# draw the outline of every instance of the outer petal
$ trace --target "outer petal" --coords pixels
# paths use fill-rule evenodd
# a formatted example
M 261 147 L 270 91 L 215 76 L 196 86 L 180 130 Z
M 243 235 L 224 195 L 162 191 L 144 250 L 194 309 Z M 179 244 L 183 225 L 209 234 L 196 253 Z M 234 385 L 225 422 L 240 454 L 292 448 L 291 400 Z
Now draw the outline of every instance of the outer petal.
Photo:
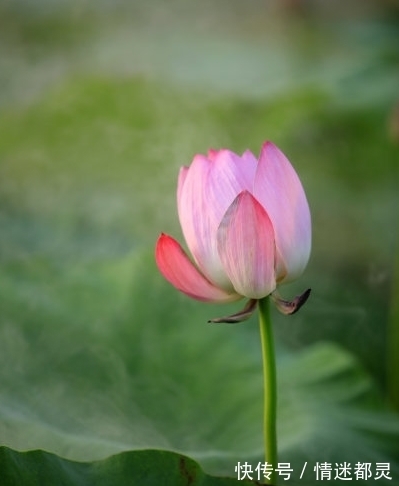
M 273 224 L 275 234 L 277 251 L 277 264 L 278 271 L 277 278 L 278 282 L 293 280 L 302 273 L 308 261 L 311 247 L 311 220 L 309 207 L 304 190 L 298 176 L 289 161 L 281 151 L 270 142 L 266 142 L 262 148 L 255 179 L 254 190 L 254 195 L 266 210 Z
M 235 293 L 230 294 L 210 283 L 197 269 L 191 262 L 178 242 L 171 237 L 165 234 L 161 234 L 156 245 L 156 252 L 155 256 L 158 267 L 163 276 L 180 291 L 195 299 L 210 302 L 227 302 L 237 300 L 242 297 Z
M 227 211 L 218 230 L 217 236 L 219 253 L 225 269 L 238 293 L 252 299 L 258 299 L 268 295 L 276 288 L 275 271 L 275 246 L 273 225 L 264 209 L 256 199 L 247 191 L 243 191 L 237 197 Z

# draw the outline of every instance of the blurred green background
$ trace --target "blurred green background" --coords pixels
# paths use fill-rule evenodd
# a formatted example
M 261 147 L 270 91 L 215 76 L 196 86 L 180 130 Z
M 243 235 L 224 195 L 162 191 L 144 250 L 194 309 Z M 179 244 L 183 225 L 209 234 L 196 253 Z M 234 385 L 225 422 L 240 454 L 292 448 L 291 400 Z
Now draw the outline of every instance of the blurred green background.
M 237 310 L 237 306 L 214 306 L 192 301 L 164 282 L 153 262 L 153 247 L 161 230 L 182 239 L 174 201 L 179 166 L 189 164 L 194 154 L 225 146 L 239 153 L 248 148 L 258 155 L 263 140 L 271 139 L 287 154 L 300 176 L 308 196 L 313 218 L 313 250 L 308 268 L 299 281 L 280 290 L 287 299 L 311 286 L 313 296 L 297 316 L 286 317 L 273 313 L 278 351 L 280 457 L 293 465 L 297 480 L 304 461 L 391 462 L 391 475 L 399 477 L 399 421 L 394 402 L 387 400 L 399 386 L 399 311 L 394 312 L 394 261 L 398 230 L 399 98 L 399 3 L 394 1 L 276 1 L 256 0 L 154 1 L 2 0 L 0 10 L 0 443 L 18 449 L 42 448 L 75 460 L 96 460 L 121 451 L 151 447 L 175 450 L 192 456 L 210 473 L 234 476 L 236 461 L 262 461 L 261 413 L 262 401 L 261 357 L 256 318 L 237 326 L 209 326 L 206 319 Z M 310 470 L 307 485 L 316 475 Z

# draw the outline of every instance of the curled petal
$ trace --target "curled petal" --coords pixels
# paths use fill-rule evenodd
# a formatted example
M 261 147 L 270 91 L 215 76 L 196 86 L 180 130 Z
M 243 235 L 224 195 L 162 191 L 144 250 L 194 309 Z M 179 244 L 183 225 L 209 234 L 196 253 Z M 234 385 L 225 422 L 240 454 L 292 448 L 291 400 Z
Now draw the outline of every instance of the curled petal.
M 311 293 L 311 289 L 307 289 L 307 290 L 290 301 L 281 298 L 277 291 L 274 291 L 271 296 L 275 304 L 279 311 L 286 315 L 290 315 L 295 313 L 299 311 L 299 310 L 305 303 L 308 299 Z
M 157 242 L 155 256 L 158 267 L 163 276 L 180 291 L 195 299 L 210 302 L 227 302 L 237 300 L 242 297 L 235 293 L 228 293 L 214 285 L 202 275 L 189 259 L 180 244 L 173 238 L 165 234 L 161 234 Z
M 266 142 L 262 148 L 254 183 L 254 195 L 264 207 L 272 221 L 275 233 L 277 252 L 278 258 L 276 264 L 278 270 L 277 277 L 278 283 L 295 279 L 302 273 L 308 261 L 311 247 L 311 220 L 309 207 L 304 190 L 298 176 L 289 161 L 281 151 L 270 142 Z
M 232 324 L 242 322 L 250 318 L 256 308 L 258 300 L 254 299 L 250 299 L 242 310 L 236 313 L 229 316 L 225 316 L 223 317 L 210 319 L 208 322 L 211 323 L 228 323 Z
M 276 288 L 275 271 L 275 246 L 273 226 L 265 210 L 255 198 L 247 191 L 243 191 L 237 197 L 227 211 L 219 227 L 217 235 L 218 251 L 225 270 L 231 281 L 237 293 L 249 298 L 258 299 L 268 295 Z

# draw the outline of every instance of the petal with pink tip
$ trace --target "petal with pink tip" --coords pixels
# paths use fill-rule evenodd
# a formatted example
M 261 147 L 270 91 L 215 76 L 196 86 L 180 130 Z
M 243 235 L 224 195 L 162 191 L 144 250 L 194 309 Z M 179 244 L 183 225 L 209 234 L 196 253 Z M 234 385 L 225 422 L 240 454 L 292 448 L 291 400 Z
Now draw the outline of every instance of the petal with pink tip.
M 204 277 L 190 261 L 180 244 L 173 238 L 165 234 L 161 234 L 157 242 L 155 256 L 158 267 L 163 276 L 174 286 L 180 291 L 197 300 L 211 302 L 227 302 L 237 300 L 242 297 L 236 293 L 230 294 L 215 286 Z
M 219 151 L 220 150 L 210 149 L 209 149 L 207 154 L 207 158 L 211 161 L 213 161 L 216 157 Z
M 247 191 L 243 191 L 237 197 L 227 211 L 218 230 L 217 236 L 219 253 L 226 272 L 231 280 L 237 293 L 253 299 L 260 299 L 270 294 L 276 288 L 275 271 L 275 246 L 273 226 L 266 212 L 259 202 Z
M 306 196 L 299 178 L 291 164 L 284 154 L 271 142 L 266 142 L 262 148 L 254 183 L 254 195 L 266 210 L 273 224 L 275 235 L 277 251 L 277 260 L 276 265 L 279 270 L 277 276 L 278 282 L 293 280 L 302 273 L 309 259 L 311 246 L 311 221 L 310 212 Z

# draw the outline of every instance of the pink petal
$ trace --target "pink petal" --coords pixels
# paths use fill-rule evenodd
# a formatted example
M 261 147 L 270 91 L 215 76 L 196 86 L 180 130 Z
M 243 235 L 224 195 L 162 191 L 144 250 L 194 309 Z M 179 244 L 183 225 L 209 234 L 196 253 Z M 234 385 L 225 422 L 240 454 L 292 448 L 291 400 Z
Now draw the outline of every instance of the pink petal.
M 277 260 L 276 265 L 278 269 L 277 276 L 277 282 L 293 280 L 302 273 L 309 259 L 311 246 L 311 221 L 310 212 L 306 196 L 299 178 L 286 156 L 274 145 L 270 142 L 266 142 L 262 148 L 254 183 L 254 195 L 266 210 L 273 224 L 277 250 Z
M 246 164 L 250 164 L 254 166 L 254 170 L 256 170 L 256 168 L 258 161 L 254 155 L 250 150 L 246 150 L 242 155 L 241 157 L 245 162 Z M 252 191 L 252 186 L 251 188 L 251 193 Z
M 214 239 L 219 226 L 226 212 L 239 193 L 245 190 L 252 192 L 256 170 L 257 160 L 250 152 L 246 152 L 242 158 L 229 150 L 220 150 L 217 154 L 209 170 L 207 185 L 207 190 L 208 210 L 210 214 L 212 232 L 214 236 Z
M 223 149 L 217 153 L 211 166 L 209 171 L 208 184 L 208 192 L 210 199 L 210 206 L 214 213 L 214 218 L 219 225 L 225 213 L 231 204 L 240 192 L 246 190 L 252 193 L 256 171 L 257 161 L 251 152 L 247 151 L 241 157 L 229 150 Z
M 208 153 L 209 158 L 197 154 L 187 172 L 184 169 L 179 178 L 178 195 L 178 207 L 180 222 L 186 242 L 201 272 L 214 284 L 230 292 L 233 288 L 229 279 L 225 272 L 218 253 L 216 235 L 220 223 L 225 213 L 238 194 L 246 189 L 252 191 L 256 171 L 257 159 L 248 151 L 241 157 L 228 150 L 224 149 L 219 151 L 213 150 Z
M 208 173 L 211 163 L 204 155 L 196 155 L 188 168 L 182 168 L 179 174 L 177 197 L 178 213 L 183 233 L 190 250 L 200 267 L 202 240 L 208 234 L 207 221 L 205 217 L 207 213 L 207 201 L 205 197 L 206 185 Z
M 191 262 L 178 242 L 171 237 L 165 234 L 161 234 L 157 242 L 155 256 L 158 267 L 163 276 L 180 291 L 195 299 L 210 302 L 227 302 L 236 300 L 242 297 L 234 293 L 230 294 L 215 286 L 204 277 Z
M 200 270 L 205 276 L 209 280 L 218 286 L 229 290 L 233 290 L 232 286 L 224 272 L 217 252 L 215 240 L 216 226 L 212 218 L 213 214 L 209 207 L 208 187 L 207 183 L 208 179 L 208 174 L 212 163 L 204 155 L 196 155 L 188 170 L 182 169 L 180 173 L 177 196 L 178 200 L 178 213 L 184 237 L 191 253 Z
M 237 293 L 253 299 L 258 299 L 268 295 L 276 288 L 275 271 L 275 246 L 273 226 L 265 210 L 255 198 L 247 191 L 243 191 L 237 197 L 227 211 L 222 221 L 217 234 L 219 254 L 226 272 L 231 280 Z

